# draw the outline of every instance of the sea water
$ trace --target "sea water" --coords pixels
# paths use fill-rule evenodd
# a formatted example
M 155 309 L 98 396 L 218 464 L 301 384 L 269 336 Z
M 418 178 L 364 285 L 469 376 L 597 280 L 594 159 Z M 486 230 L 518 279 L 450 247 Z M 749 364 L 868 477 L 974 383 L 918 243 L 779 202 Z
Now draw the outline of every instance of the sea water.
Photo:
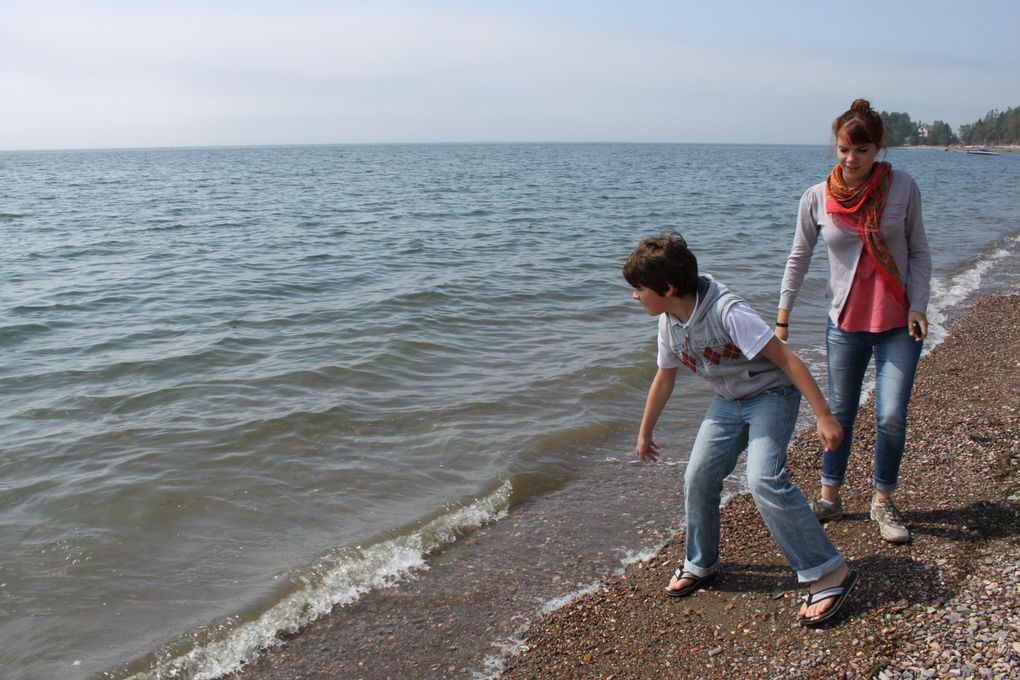
M 413 575 L 468 533 L 595 474 L 607 488 L 628 483 L 616 467 L 628 464 L 654 359 L 655 321 L 645 316 L 619 272 L 625 257 L 642 237 L 668 228 L 683 232 L 702 265 L 772 320 L 801 193 L 829 172 L 834 150 L 821 146 L 471 144 L 212 148 L 0 153 L 0 640 L 0 674 L 10 678 L 163 677 L 210 677 L 236 668 L 281 631 L 297 629 L 329 610 Z M 920 184 L 934 265 L 931 345 L 943 337 L 946 319 L 977 292 L 1014 289 L 1020 269 L 1020 156 L 978 157 L 943 151 L 892 149 L 886 157 Z M 793 315 L 791 343 L 819 377 L 824 377 L 825 255 L 820 247 Z M 682 461 L 709 393 L 706 386 L 684 379 L 658 429 Z M 636 549 L 607 534 L 586 546 L 634 558 Z M 568 510 L 582 526 L 593 509 L 581 503 Z M 592 473 L 592 456 L 609 464 Z

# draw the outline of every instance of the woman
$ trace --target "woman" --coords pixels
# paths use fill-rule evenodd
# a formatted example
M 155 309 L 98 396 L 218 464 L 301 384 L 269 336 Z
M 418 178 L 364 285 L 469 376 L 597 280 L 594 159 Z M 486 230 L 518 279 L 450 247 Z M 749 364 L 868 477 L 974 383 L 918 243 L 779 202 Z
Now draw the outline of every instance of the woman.
M 928 331 L 926 312 L 930 288 L 931 260 L 923 225 L 919 189 L 910 175 L 875 159 L 884 144 L 883 121 L 866 100 L 859 99 L 832 124 L 839 160 L 826 180 L 808 189 L 801 199 L 796 233 L 782 284 L 776 335 L 785 341 L 788 337 L 791 311 L 809 265 L 819 234 L 825 240 L 830 266 L 828 293 L 832 299 L 826 334 L 830 407 L 846 433 L 840 447 L 824 452 L 820 497 L 812 506 L 821 521 L 841 519 L 843 512 L 839 493 L 845 477 L 863 379 L 869 361 L 874 354 L 876 370 L 875 407 L 877 426 L 871 518 L 877 522 L 883 539 L 897 544 L 910 541 L 910 533 L 890 496 L 896 490 L 905 441 L 907 408 L 923 341 Z

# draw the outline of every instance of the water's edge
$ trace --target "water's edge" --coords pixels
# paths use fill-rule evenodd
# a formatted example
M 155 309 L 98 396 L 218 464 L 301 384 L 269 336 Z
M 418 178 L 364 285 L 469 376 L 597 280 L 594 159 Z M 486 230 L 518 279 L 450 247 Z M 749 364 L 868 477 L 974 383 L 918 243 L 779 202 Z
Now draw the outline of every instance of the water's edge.
M 416 648 L 444 650 L 429 659 L 479 678 L 496 676 L 506 659 L 518 650 L 530 621 L 586 594 L 633 563 L 652 556 L 682 528 L 682 473 L 692 436 L 670 444 L 673 455 L 658 466 L 637 465 L 627 450 L 592 460 L 592 465 L 561 488 L 505 506 L 443 543 L 382 587 L 354 600 L 336 601 L 339 608 L 320 620 L 310 621 L 295 635 L 284 635 L 287 658 L 300 658 L 311 645 L 327 645 L 357 669 L 368 657 L 381 664 L 373 648 L 377 635 L 395 635 Z M 935 281 L 930 317 L 932 326 L 924 354 L 942 342 L 955 319 L 977 300 L 1020 290 L 1020 236 L 1007 237 L 956 275 Z M 243 677 L 271 677 L 274 666 L 290 663 L 274 657 L 282 639 L 268 630 L 259 643 L 228 664 L 218 661 L 198 667 L 196 677 L 221 677 L 246 666 Z M 728 481 L 727 495 L 746 492 L 740 468 Z M 400 621 L 435 621 L 433 628 L 401 628 Z M 479 585 L 487 579 L 499 586 L 494 593 Z M 265 657 L 253 660 L 251 653 L 261 648 Z M 400 620 L 387 613 L 391 608 L 401 611 Z M 445 625 L 439 625 L 438 610 L 446 614 Z M 486 621 L 484 634 L 475 624 Z M 508 602 L 500 593 L 514 593 Z M 812 426 L 803 419 L 799 429 Z

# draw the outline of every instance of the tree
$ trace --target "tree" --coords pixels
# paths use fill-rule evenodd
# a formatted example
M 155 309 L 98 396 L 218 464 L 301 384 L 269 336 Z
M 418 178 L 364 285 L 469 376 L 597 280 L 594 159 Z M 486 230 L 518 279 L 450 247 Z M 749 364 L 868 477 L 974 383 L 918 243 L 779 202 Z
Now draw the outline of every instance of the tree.
M 962 143 L 970 145 L 1007 145 L 1020 144 L 1020 108 L 1010 108 L 1003 112 L 993 109 L 980 120 L 976 121 L 972 124 L 964 124 L 960 126 L 959 136 Z
M 880 114 L 885 128 L 886 146 L 898 146 L 917 143 L 919 123 L 912 121 L 909 114 L 901 112 L 891 112 L 881 111 Z
M 959 143 L 959 139 L 948 124 L 941 120 L 937 120 L 930 125 L 926 143 L 931 145 L 944 146 Z

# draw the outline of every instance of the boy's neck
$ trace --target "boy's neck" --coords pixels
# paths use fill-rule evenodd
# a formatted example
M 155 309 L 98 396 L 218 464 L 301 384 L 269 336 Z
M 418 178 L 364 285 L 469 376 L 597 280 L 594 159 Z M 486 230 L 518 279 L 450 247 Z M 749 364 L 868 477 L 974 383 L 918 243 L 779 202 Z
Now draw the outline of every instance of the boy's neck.
M 692 292 L 681 297 L 670 298 L 667 311 L 685 324 L 689 322 L 697 303 L 697 294 Z

